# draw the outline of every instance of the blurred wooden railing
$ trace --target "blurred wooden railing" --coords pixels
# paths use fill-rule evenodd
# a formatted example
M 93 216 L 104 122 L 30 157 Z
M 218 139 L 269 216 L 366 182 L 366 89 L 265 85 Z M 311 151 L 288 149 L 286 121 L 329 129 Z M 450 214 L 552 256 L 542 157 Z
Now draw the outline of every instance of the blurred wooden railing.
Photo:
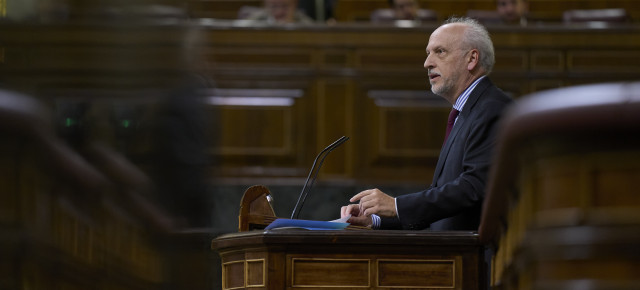
M 140 171 L 117 152 L 95 145 L 87 145 L 95 149 L 90 152 L 73 148 L 57 136 L 50 125 L 51 117 L 46 107 L 33 98 L 8 91 L 0 91 L 0 130 L 4 138 L 0 145 L 0 265 L 0 288 L 5 289 L 213 289 L 216 272 L 216 258 L 208 251 L 209 242 L 216 234 L 206 229 L 186 229 L 180 225 L 176 217 L 168 213 L 154 201 L 146 190 L 149 185 Z
M 493 165 L 479 233 L 482 241 L 498 245 L 493 264 L 493 284 L 500 289 L 637 289 L 640 283 L 637 271 L 640 267 L 640 256 L 637 249 L 640 244 L 640 200 L 636 184 L 640 175 L 640 84 L 636 82 L 580 86 L 534 94 L 524 98 L 505 116 L 497 149 L 497 157 Z

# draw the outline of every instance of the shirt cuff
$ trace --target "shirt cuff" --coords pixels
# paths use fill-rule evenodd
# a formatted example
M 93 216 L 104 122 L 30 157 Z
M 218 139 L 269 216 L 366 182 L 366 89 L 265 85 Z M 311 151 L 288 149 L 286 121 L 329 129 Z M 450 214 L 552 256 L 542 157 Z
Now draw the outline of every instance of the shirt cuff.
M 378 215 L 374 214 L 371 215 L 372 223 L 372 229 L 379 229 L 381 224 L 381 219 Z
M 399 221 L 399 214 L 397 204 L 397 198 L 394 198 L 394 203 L 396 212 L 396 216 L 398 219 Z

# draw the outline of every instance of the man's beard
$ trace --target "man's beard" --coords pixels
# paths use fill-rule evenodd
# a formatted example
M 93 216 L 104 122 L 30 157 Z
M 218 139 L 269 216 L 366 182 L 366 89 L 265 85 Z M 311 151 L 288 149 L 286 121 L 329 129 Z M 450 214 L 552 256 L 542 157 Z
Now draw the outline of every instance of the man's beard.
M 449 79 L 442 79 L 442 76 L 440 76 L 441 80 L 441 84 L 438 86 L 432 85 L 431 87 L 431 91 L 435 94 L 440 96 L 444 96 L 445 95 L 452 90 L 454 82 Z

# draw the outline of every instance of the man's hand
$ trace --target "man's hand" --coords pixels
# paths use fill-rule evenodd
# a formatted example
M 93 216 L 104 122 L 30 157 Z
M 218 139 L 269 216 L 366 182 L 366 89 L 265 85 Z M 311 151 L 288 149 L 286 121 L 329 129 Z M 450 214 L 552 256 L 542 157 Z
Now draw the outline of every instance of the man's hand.
M 359 204 L 350 204 L 341 208 L 341 218 L 351 215 L 351 217 L 345 222 L 347 222 L 353 225 L 368 227 L 372 226 L 372 220 L 371 216 L 360 215 Z
M 358 213 L 364 216 L 370 216 L 371 214 L 375 214 L 382 217 L 393 217 L 397 216 L 395 205 L 395 199 L 388 195 L 378 189 L 369 189 L 361 192 L 351 198 L 350 202 L 359 202 L 359 206 Z

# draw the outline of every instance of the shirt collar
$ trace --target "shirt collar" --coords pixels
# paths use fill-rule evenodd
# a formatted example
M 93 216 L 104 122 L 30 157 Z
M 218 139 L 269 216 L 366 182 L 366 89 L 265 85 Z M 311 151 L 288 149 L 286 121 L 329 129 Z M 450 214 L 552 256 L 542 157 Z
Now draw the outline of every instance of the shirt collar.
M 472 83 L 457 99 L 454 105 L 453 104 L 453 108 L 461 112 L 469 96 L 474 89 L 481 80 L 487 76 L 481 76 Z

